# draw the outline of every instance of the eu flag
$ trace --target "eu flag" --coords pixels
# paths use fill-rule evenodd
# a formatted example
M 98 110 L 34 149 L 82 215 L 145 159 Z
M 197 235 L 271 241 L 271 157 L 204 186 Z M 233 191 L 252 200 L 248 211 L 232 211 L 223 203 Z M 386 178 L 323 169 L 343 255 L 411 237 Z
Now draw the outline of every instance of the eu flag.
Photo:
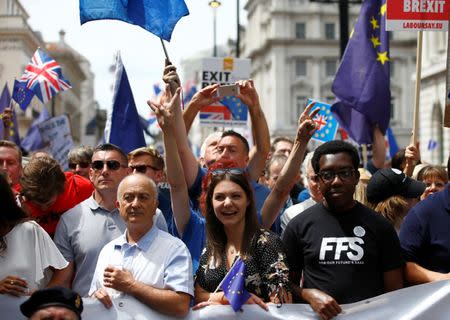
M 230 112 L 231 112 L 233 121 L 234 120 L 243 121 L 247 121 L 248 115 L 248 110 L 246 105 L 242 103 L 240 99 L 233 96 L 225 96 L 221 101 L 220 99 L 220 103 L 227 107 Z
M 120 54 L 117 54 L 116 61 L 116 68 L 112 113 L 109 114 L 105 130 L 106 141 L 107 141 L 120 147 L 126 154 L 133 150 L 146 145 L 142 128 L 131 89 L 126 72 L 121 59 Z
M 32 123 L 21 143 L 22 148 L 30 152 L 46 148 L 39 131 L 39 124 L 51 118 L 50 114 L 44 106 L 42 111 L 36 119 Z
M 221 286 L 225 296 L 228 300 L 230 304 L 235 312 L 241 309 L 241 306 L 252 296 L 245 290 L 245 272 L 246 268 L 244 263 L 239 256 L 223 280 Z
M 189 12 L 184 0 L 80 0 L 80 16 L 81 24 L 94 20 L 109 19 L 120 20 L 132 24 L 137 25 L 165 40 L 170 41 L 171 36 L 177 22 L 184 16 L 188 15 Z
M 3 122 L 0 126 L 0 141 L 4 136 L 4 130 L 9 130 L 9 140 L 13 142 L 18 146 L 20 146 L 20 138 L 18 129 L 17 116 L 14 107 L 12 107 L 11 120 L 10 127 L 7 129 L 3 127 Z M 5 84 L 4 88 L 0 97 L 0 114 L 3 113 L 6 108 L 10 107 L 11 97 L 7 84 Z
M 384 134 L 389 125 L 391 102 L 389 67 L 389 38 L 385 27 L 386 19 L 386 5 L 385 0 L 364 0 L 359 17 L 344 54 L 332 86 L 332 90 L 337 98 L 337 102 L 331 108 L 337 117 L 340 124 L 350 135 L 356 141 L 361 144 L 372 142 L 372 127 L 377 124 Z
M 28 106 L 30 103 L 34 95 L 34 92 L 26 87 L 27 83 L 28 82 L 19 81 L 15 80 L 14 85 L 12 97 L 13 100 L 17 102 L 22 110 L 25 111 Z

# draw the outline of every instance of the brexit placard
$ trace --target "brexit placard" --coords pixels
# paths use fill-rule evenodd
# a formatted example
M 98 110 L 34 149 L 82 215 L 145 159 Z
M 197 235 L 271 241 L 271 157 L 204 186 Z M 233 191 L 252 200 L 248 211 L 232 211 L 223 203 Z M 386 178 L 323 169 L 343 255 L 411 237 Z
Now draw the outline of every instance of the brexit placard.
M 387 10 L 386 29 L 390 31 L 399 30 L 407 30 L 411 31 L 415 30 L 432 31 L 447 31 L 448 29 L 449 10 L 450 0 L 387 0 Z
M 214 84 L 227 85 L 234 84 L 236 81 L 248 79 L 250 75 L 251 64 L 249 59 L 238 59 L 228 57 L 224 58 L 206 58 L 202 60 L 201 83 L 201 88 Z M 248 118 L 248 108 L 237 97 L 231 96 L 227 96 L 219 102 L 203 108 L 199 114 L 201 126 L 218 127 L 246 127 Z

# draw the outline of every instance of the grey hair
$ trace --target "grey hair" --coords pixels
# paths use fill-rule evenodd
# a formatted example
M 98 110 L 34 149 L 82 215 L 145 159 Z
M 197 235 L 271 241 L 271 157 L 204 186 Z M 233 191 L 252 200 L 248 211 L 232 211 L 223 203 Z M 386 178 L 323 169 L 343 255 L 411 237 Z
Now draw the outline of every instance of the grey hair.
M 312 159 L 314 152 L 313 150 L 306 155 L 304 160 L 301 166 L 301 170 L 303 174 L 303 183 L 305 187 L 309 190 L 309 183 L 308 179 L 307 174 L 306 175 L 308 165 L 311 165 L 312 167 Z
M 201 146 L 200 151 L 200 157 L 204 157 L 206 150 L 207 144 L 211 139 L 216 138 L 218 139 L 222 137 L 222 133 L 224 133 L 220 131 L 216 131 L 208 135 Z
M 158 196 L 158 192 L 157 187 L 154 181 L 149 177 L 144 174 L 140 173 L 135 173 L 127 176 L 119 183 L 117 190 L 117 199 L 119 200 L 121 199 L 124 192 L 123 191 L 124 186 L 123 186 L 126 181 L 137 178 L 141 178 L 147 181 L 151 187 L 155 195 L 156 200 Z
M 69 162 L 74 161 L 85 161 L 90 163 L 92 160 L 93 150 L 91 147 L 87 146 L 81 146 L 73 148 L 69 151 L 68 156 L 68 160 Z

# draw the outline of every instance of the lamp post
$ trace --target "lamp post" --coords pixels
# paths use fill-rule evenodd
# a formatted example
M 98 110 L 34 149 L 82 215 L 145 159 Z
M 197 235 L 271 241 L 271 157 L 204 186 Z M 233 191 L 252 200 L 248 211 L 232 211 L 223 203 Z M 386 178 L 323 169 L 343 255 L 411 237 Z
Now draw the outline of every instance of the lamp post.
M 217 0 L 214 0 L 209 2 L 209 6 L 213 9 L 213 56 L 216 57 L 217 57 L 217 53 L 216 34 L 216 27 L 217 29 L 216 22 L 216 9 L 221 6 L 221 2 Z
M 236 57 L 239 58 L 240 54 L 240 2 L 241 1 L 237 0 L 237 29 L 236 46 Z

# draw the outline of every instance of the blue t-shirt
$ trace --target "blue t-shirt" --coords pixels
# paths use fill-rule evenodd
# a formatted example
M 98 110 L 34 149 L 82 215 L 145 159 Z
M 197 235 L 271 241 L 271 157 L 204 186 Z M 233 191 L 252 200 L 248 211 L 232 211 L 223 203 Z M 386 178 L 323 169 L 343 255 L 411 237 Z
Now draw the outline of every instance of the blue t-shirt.
M 445 189 L 429 196 L 425 199 L 421 201 L 410 210 L 405 218 L 401 227 L 399 236 L 403 254 L 406 261 L 414 262 L 427 269 L 432 271 L 444 273 L 450 272 L 450 183 L 448 183 Z
M 191 209 L 189 222 L 186 227 L 182 237 L 180 237 L 173 221 L 172 226 L 173 224 L 172 234 L 177 237 L 181 239 L 185 244 L 189 250 L 191 255 L 192 260 L 193 272 L 195 274 L 197 270 L 202 252 L 205 246 L 206 240 L 205 219 L 198 213 Z

